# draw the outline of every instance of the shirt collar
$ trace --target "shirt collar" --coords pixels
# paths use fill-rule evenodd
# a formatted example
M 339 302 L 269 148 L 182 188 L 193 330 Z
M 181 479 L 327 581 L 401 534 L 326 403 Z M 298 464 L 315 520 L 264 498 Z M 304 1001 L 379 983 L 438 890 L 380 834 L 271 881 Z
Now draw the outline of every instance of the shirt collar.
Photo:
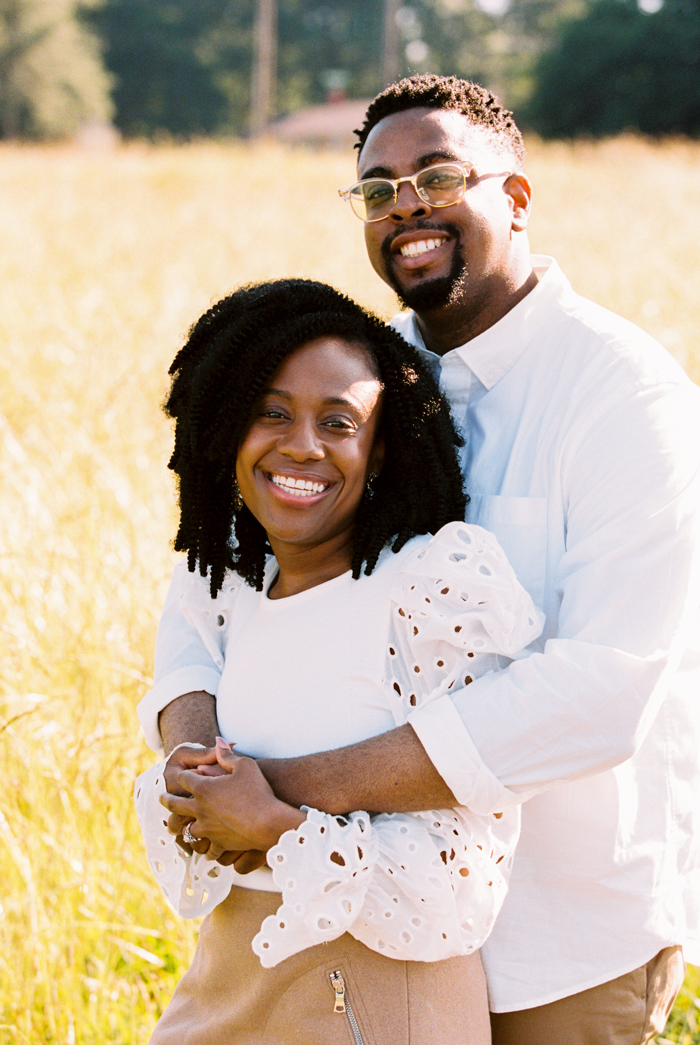
M 447 359 L 460 358 L 487 390 L 491 389 L 516 363 L 548 318 L 549 307 L 572 289 L 554 258 L 543 255 L 531 255 L 532 266 L 538 277 L 538 284 L 499 321 L 476 337 L 440 357 L 426 348 L 412 312 L 397 317 L 394 324 L 398 331 L 422 351 L 433 369 Z

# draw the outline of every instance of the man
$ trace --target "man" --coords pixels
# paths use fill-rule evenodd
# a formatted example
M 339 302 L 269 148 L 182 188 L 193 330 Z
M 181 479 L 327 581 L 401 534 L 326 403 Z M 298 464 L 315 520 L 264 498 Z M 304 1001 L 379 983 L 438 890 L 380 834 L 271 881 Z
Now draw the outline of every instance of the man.
M 462 804 L 481 814 L 522 803 L 523 827 L 508 898 L 483 955 L 489 984 L 495 1045 L 638 1045 L 660 1032 L 683 976 L 682 950 L 697 929 L 700 895 L 698 814 L 700 729 L 697 695 L 700 659 L 688 649 L 699 633 L 700 393 L 663 349 L 639 329 L 575 295 L 552 259 L 530 256 L 526 231 L 532 190 L 522 171 L 523 142 L 510 114 L 479 86 L 451 78 L 420 76 L 392 85 L 372 102 L 359 137 L 358 185 L 344 191 L 364 224 L 369 261 L 410 310 L 394 322 L 407 338 L 427 350 L 465 435 L 464 468 L 471 499 L 466 518 L 496 532 L 522 583 L 546 613 L 545 632 L 529 656 L 415 712 L 408 725 L 352 747 L 291 760 L 262 760 L 260 765 L 280 798 L 338 813 L 350 809 L 408 810 Z M 142 702 L 148 742 L 158 745 L 157 715 L 167 751 L 182 741 L 213 743 L 218 670 L 173 607 L 167 608 L 159 633 L 155 691 Z M 186 747 L 175 754 L 167 772 L 169 790 L 176 790 L 179 767 L 196 764 L 197 751 Z

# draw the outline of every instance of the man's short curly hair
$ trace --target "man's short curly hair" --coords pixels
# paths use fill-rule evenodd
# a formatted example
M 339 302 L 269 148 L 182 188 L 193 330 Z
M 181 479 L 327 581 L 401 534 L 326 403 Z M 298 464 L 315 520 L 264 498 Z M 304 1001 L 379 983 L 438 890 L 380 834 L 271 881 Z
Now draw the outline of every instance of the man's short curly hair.
M 373 99 L 367 110 L 362 127 L 354 132 L 358 138 L 355 147 L 361 151 L 370 132 L 378 122 L 386 117 L 405 110 L 418 107 L 453 110 L 460 112 L 476 126 L 492 133 L 500 149 L 514 157 L 519 167 L 523 164 L 525 153 L 523 139 L 511 112 L 500 105 L 492 93 L 474 82 L 452 76 L 441 76 L 434 74 L 420 74 L 403 79 L 390 85 Z
M 372 571 L 383 548 L 389 543 L 396 552 L 414 535 L 434 532 L 451 520 L 463 519 L 467 500 L 456 450 L 462 441 L 454 426 L 448 404 L 418 353 L 394 330 L 346 296 L 326 284 L 302 279 L 287 279 L 244 286 L 217 303 L 195 323 L 171 367 L 172 383 L 164 411 L 175 420 L 175 447 L 170 463 L 179 480 L 180 520 L 174 549 L 187 552 L 189 569 L 209 576 L 212 596 L 221 588 L 227 569 L 235 570 L 250 584 L 261 591 L 268 544 L 264 529 L 244 505 L 237 504 L 235 477 L 237 451 L 248 429 L 255 404 L 284 360 L 307 343 L 321 337 L 336 337 L 366 350 L 384 388 L 380 426 L 386 447 L 382 471 L 372 484 L 372 496 L 363 497 L 354 523 L 352 569 L 354 578 Z

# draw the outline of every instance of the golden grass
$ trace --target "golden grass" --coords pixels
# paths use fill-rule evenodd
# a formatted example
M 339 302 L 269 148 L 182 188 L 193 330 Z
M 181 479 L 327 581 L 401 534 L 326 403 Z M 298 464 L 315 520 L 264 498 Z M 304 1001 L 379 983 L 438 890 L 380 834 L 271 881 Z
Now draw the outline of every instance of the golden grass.
M 197 928 L 171 917 L 147 870 L 130 798 L 133 778 L 151 759 L 139 736 L 133 709 L 148 683 L 155 629 L 173 557 L 174 496 L 166 467 L 171 433 L 158 408 L 167 386 L 166 371 L 187 327 L 211 301 L 242 280 L 304 274 L 332 282 L 389 317 L 394 299 L 366 264 L 361 227 L 333 191 L 353 178 L 350 155 L 202 143 L 184 148 L 127 147 L 109 154 L 10 146 L 0 147 L 0 312 L 2 327 L 0 370 L 0 611 L 0 746 L 4 780 L 0 793 L 0 1043 L 56 1042 L 83 1045 L 145 1042 L 193 948 Z M 681 143 L 656 145 L 629 138 L 595 145 L 532 145 L 529 167 L 538 192 L 531 238 L 535 249 L 555 253 L 577 288 L 661 336 L 694 377 L 700 378 L 698 307 L 700 218 L 696 204 L 700 146 Z M 696 1020 L 698 980 L 690 977 L 669 1041 L 700 1043 Z

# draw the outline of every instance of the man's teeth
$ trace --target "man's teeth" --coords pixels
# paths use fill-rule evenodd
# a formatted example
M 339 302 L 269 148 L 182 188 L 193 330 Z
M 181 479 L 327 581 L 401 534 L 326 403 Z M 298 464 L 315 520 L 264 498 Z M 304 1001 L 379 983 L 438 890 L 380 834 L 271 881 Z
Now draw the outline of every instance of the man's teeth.
M 415 256 L 437 248 L 446 240 L 442 237 L 409 242 L 405 244 L 399 249 L 402 256 L 407 257 Z
M 328 484 L 321 483 L 309 480 L 297 479 L 281 475 L 271 475 L 271 480 L 274 484 L 299 497 L 307 497 L 322 492 L 326 489 Z

